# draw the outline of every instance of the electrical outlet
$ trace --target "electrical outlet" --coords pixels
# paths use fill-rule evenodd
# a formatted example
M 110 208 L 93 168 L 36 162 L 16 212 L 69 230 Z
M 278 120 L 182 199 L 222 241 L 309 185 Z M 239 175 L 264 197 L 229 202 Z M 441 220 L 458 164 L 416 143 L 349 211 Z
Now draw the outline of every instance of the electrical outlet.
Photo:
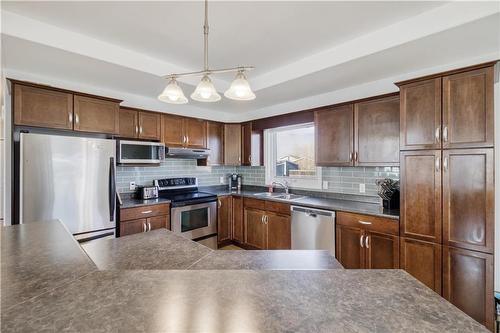
M 226 177 L 222 176 L 220 178 L 220 184 L 225 184 L 225 178 Z
M 322 188 L 324 189 L 328 189 L 328 181 L 323 181 L 322 184 Z
M 363 183 L 361 184 L 359 184 L 359 192 L 361 193 L 365 193 L 365 184 Z
M 132 191 L 136 189 L 136 185 L 135 181 L 131 181 L 129 184 L 129 190 L 133 190 Z

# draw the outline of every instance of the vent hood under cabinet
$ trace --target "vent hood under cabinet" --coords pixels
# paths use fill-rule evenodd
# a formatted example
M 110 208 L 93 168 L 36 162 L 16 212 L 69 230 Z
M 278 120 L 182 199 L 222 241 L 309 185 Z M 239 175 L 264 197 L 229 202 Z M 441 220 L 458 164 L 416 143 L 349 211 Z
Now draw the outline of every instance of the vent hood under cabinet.
M 211 150 L 207 149 L 202 149 L 182 148 L 170 147 L 166 149 L 167 153 L 166 154 L 166 158 L 170 158 L 191 159 L 204 159 L 208 157 Z

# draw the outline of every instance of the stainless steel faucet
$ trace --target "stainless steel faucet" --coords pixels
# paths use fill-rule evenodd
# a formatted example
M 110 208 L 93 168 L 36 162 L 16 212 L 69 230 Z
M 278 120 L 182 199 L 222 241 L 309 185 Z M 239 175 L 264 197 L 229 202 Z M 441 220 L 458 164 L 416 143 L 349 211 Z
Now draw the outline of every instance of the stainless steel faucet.
M 287 181 L 284 181 L 284 183 L 279 182 L 275 181 L 273 181 L 272 185 L 278 185 L 282 186 L 285 190 L 285 194 L 289 195 L 289 185 Z

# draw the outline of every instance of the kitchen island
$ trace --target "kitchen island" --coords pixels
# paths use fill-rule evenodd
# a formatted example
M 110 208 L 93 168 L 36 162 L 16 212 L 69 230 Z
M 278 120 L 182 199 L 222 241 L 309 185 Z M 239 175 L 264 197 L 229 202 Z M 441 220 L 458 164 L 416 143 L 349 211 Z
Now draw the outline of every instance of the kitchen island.
M 130 236 L 113 240 L 102 240 L 99 245 L 85 245 L 89 257 L 67 232 L 65 241 L 61 240 L 61 225 L 57 220 L 2 228 L 2 332 L 52 331 L 105 332 L 165 332 L 169 331 L 240 332 L 422 332 L 488 332 L 485 328 L 406 273 L 400 270 L 353 270 L 335 269 L 334 261 L 319 261 L 323 268 L 317 269 L 298 266 L 292 269 L 264 264 L 269 259 L 264 253 L 262 261 L 249 259 L 253 253 L 232 255 L 199 247 L 193 258 L 184 256 L 191 251 L 183 250 L 182 259 L 175 259 L 173 269 L 161 256 L 175 256 L 177 251 L 167 249 L 193 246 L 190 240 L 178 238 L 167 231 L 140 234 L 141 241 Z M 151 244 L 161 245 L 159 252 L 139 251 L 133 256 L 134 244 L 147 246 L 148 237 Z M 71 261 L 83 267 L 68 278 L 57 274 L 59 270 L 71 267 Z M 134 264 L 146 252 L 151 258 L 144 267 Z M 305 251 L 309 257 L 308 262 L 315 256 L 314 251 Z M 36 248 L 30 248 L 33 237 L 37 237 Z M 52 273 L 52 284 L 42 283 Z M 16 277 L 25 279 L 23 284 L 15 283 Z M 58 234 L 59 241 L 54 241 L 53 230 Z M 94 250 L 98 250 L 102 259 L 97 259 Z M 293 256 L 295 251 L 286 251 L 288 256 Z M 30 293 L 23 293 L 26 284 Z M 228 258 L 218 258 L 219 252 Z M 132 264 L 125 263 L 128 256 Z M 325 253 L 317 253 L 324 259 Z M 47 231 L 40 234 L 40 228 Z

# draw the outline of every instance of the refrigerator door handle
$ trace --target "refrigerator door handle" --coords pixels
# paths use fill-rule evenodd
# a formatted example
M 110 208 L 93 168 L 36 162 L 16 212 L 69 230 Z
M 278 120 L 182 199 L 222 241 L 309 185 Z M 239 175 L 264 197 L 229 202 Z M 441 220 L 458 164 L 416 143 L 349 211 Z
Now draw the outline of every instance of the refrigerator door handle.
M 110 162 L 109 183 L 109 197 L 110 217 L 110 221 L 114 221 L 115 210 L 115 206 L 116 202 L 115 199 L 116 193 L 115 172 L 115 168 L 114 157 L 110 157 Z

